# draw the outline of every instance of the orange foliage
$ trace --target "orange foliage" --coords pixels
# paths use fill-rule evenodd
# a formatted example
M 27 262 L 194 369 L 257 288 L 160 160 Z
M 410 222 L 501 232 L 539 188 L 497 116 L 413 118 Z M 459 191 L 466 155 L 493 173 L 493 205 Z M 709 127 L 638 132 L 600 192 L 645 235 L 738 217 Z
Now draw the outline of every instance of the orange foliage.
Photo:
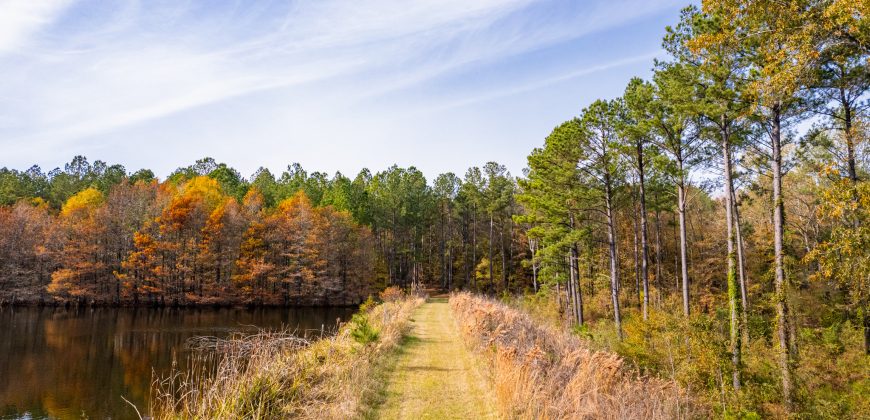
M 0 277 L 2 289 L 35 302 L 32 289 L 60 302 L 137 304 L 356 304 L 369 294 L 372 279 L 371 234 L 355 222 L 348 213 L 326 208 L 316 208 L 301 190 L 272 209 L 265 209 L 263 195 L 255 188 L 251 188 L 240 203 L 224 191 L 215 179 L 199 176 L 181 183 L 121 182 L 105 195 L 95 188 L 87 188 L 69 198 L 55 217 L 43 201 L 22 202 L 13 207 L 0 207 L 0 267 L 13 278 L 25 275 L 35 284 L 20 284 L 31 295 L 19 294 L 18 284 L 6 284 L 6 277 Z

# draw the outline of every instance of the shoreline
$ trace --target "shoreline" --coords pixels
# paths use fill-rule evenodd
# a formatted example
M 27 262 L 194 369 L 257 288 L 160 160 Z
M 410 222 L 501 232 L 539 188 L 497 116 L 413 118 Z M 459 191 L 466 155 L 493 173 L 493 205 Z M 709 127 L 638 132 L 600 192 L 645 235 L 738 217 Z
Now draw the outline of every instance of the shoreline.
M 281 304 L 255 303 L 251 304 L 237 303 L 203 303 L 189 302 L 159 303 L 107 302 L 84 302 L 60 301 L 20 300 L 21 299 L 9 300 L 2 299 L 0 303 L 0 308 L 13 307 L 62 308 L 68 309 L 81 308 L 145 308 L 149 309 L 166 308 L 189 309 L 211 309 L 234 308 L 244 309 L 267 308 L 358 308 L 362 302 L 356 303 L 345 303 L 333 304 L 327 303 Z

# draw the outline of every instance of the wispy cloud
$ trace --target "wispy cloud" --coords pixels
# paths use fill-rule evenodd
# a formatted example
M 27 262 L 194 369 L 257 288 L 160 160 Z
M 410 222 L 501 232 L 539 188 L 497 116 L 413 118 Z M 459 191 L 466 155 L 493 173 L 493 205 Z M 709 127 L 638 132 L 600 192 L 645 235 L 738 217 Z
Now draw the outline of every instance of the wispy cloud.
M 659 50 L 643 54 L 575 70 L 523 84 L 515 85 L 498 90 L 488 91 L 475 96 L 468 96 L 452 101 L 443 102 L 425 110 L 428 112 L 456 108 L 531 91 L 581 77 L 586 76 L 636 63 L 651 63 L 654 58 L 662 56 L 664 50 Z
M 55 19 L 71 2 L 70 0 L 4 0 L 0 5 L 0 49 L 0 53 L 14 51 L 24 46 L 31 37 L 43 27 L 52 23 Z
M 433 86 L 440 78 L 472 73 L 484 66 L 623 25 L 676 4 L 630 0 L 621 1 L 445 0 L 324 0 L 312 2 L 240 2 L 150 1 L 95 2 L 16 0 L 0 3 L 0 145 L 13 146 L 7 157 L 24 160 L 42 150 L 74 150 L 97 141 L 110 142 L 110 132 L 148 129 L 158 121 L 214 104 L 231 102 L 260 109 L 263 115 L 289 115 L 265 122 L 256 120 L 258 134 L 278 139 L 287 131 L 302 135 L 322 129 L 307 120 L 323 124 L 333 117 L 337 125 L 353 111 L 356 119 L 371 117 L 368 103 L 386 95 L 399 97 L 386 113 L 409 111 L 411 96 L 402 98 L 402 92 Z M 454 88 L 452 93 L 436 95 L 415 102 L 414 109 L 422 111 L 463 106 L 512 95 L 644 59 L 635 52 L 627 59 L 610 59 L 604 64 L 541 74 L 540 80 L 477 88 Z M 184 127 L 161 126 L 161 136 L 175 137 Z M 254 125 L 254 120 L 236 123 Z M 369 139 L 380 133 L 365 133 Z

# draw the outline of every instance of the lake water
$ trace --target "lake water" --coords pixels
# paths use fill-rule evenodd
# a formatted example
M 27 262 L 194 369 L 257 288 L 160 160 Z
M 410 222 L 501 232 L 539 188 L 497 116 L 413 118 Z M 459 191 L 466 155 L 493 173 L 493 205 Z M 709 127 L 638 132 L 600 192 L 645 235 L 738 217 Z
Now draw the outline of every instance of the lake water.
M 354 312 L 352 308 L 99 308 L 73 309 L 26 307 L 2 307 L 0 311 L 0 419 L 35 418 L 110 418 L 121 419 L 136 418 L 136 412 L 121 397 L 128 399 L 143 411 L 147 409 L 152 370 L 162 375 L 169 372 L 174 360 L 182 367 L 190 354 L 184 343 L 191 337 L 200 336 L 226 337 L 235 332 L 256 332 L 259 328 L 272 329 L 288 328 L 319 335 L 322 327 L 328 332 L 335 329 L 337 319 L 346 320 Z

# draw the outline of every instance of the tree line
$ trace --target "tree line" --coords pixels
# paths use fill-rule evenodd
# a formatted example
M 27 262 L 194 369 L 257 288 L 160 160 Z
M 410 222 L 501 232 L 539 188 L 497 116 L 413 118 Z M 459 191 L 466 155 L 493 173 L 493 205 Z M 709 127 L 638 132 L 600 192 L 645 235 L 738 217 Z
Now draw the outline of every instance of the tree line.
M 800 359 L 799 325 L 817 325 L 835 319 L 859 325 L 863 335 L 863 352 L 870 355 L 870 312 L 867 240 L 867 94 L 870 87 L 870 28 L 867 23 L 868 3 L 831 0 L 783 1 L 712 0 L 682 10 L 678 24 L 667 28 L 663 43 L 667 58 L 655 62 L 651 80 L 631 79 L 620 98 L 594 101 L 576 117 L 558 126 L 530 156 L 518 199 L 527 211 L 517 219 L 531 226 L 527 237 L 536 244 L 535 271 L 556 287 L 559 303 L 576 326 L 586 324 L 587 301 L 604 278 L 608 293 L 605 309 L 620 340 L 623 336 L 624 306 L 637 306 L 642 321 L 648 322 L 653 305 L 661 310 L 679 300 L 679 312 L 690 320 L 697 311 L 708 314 L 722 308 L 727 330 L 730 386 L 736 394 L 741 391 L 749 342 L 761 335 L 775 355 L 782 407 L 793 409 L 797 386 L 793 373 Z M 846 315 L 824 319 L 839 310 Z
M 0 169 L 0 286 L 5 301 L 122 304 L 356 304 L 378 288 L 393 285 L 405 287 L 429 283 L 450 289 L 463 287 L 484 291 L 521 290 L 526 277 L 522 261 L 529 258 L 512 217 L 520 210 L 514 199 L 517 184 L 504 166 L 494 163 L 469 169 L 463 179 L 451 173 L 440 175 L 430 184 L 418 169 L 393 167 L 375 174 L 363 169 L 353 180 L 338 173 L 331 177 L 321 172 L 309 173 L 295 163 L 278 177 L 263 167 L 247 180 L 234 169 L 207 157 L 177 170 L 160 183 L 149 169 L 127 174 L 124 167 L 76 156 L 69 164 L 46 173 L 36 166 L 24 171 Z

